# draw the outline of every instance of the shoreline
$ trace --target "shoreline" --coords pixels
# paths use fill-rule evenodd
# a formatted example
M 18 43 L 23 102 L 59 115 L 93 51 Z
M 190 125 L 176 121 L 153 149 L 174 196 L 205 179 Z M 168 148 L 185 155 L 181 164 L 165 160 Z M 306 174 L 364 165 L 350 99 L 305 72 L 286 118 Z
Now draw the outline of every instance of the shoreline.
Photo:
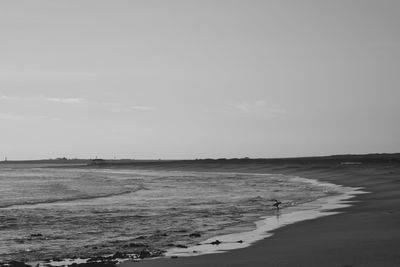
M 272 236 L 256 242 L 251 246 L 222 253 L 208 254 L 190 257 L 164 258 L 122 263 L 119 267 L 177 267 L 190 266 L 194 267 L 211 266 L 284 266 L 330 266 L 334 267 L 343 266 L 400 266 L 400 257 L 397 249 L 400 245 L 400 208 L 400 163 L 375 163 L 352 166 L 344 166 L 337 164 L 312 163 L 306 164 L 288 164 L 210 165 L 207 169 L 211 171 L 230 171 L 261 173 L 278 173 L 299 176 L 340 185 L 358 188 L 362 187 L 369 194 L 356 194 L 350 201 L 351 206 L 341 207 L 331 210 L 334 214 L 313 219 L 301 221 L 278 228 L 272 231 Z M 180 166 L 176 164 L 159 166 L 145 166 L 149 169 L 158 169 L 194 171 L 204 169 L 206 164 L 194 164 L 190 166 Z M 135 166 L 139 168 L 144 166 Z
M 249 231 L 215 236 L 203 241 L 196 245 L 185 248 L 180 248 L 176 247 L 168 250 L 161 256 L 142 259 L 130 259 L 125 257 L 132 257 L 128 254 L 120 258 L 116 258 L 112 255 L 114 254 L 99 256 L 103 258 L 110 258 L 120 266 L 125 264 L 162 260 L 173 259 L 179 257 L 195 257 L 203 255 L 234 252 L 236 250 L 250 247 L 262 240 L 271 237 L 277 229 L 296 223 L 340 213 L 339 211 L 334 211 L 342 208 L 349 207 L 353 203 L 352 199 L 358 195 L 368 193 L 362 190 L 364 188 L 346 187 L 339 185 L 301 177 L 295 176 L 288 179 L 299 180 L 312 184 L 323 185 L 332 188 L 336 193 L 318 198 L 312 201 L 293 206 L 286 207 L 274 215 L 269 215 L 261 216 L 260 219 L 254 222 L 256 229 Z M 27 263 L 33 266 L 68 266 L 72 264 L 78 264 L 78 266 L 85 266 L 85 264 L 90 264 L 92 258 L 77 258 L 75 259 L 63 259 L 55 261 L 44 262 L 36 261 Z M 111 264 L 110 259 L 101 264 Z M 216 240 L 219 244 L 213 244 Z M 239 174 L 248 174 L 243 172 Z M 265 175 L 261 173 L 257 175 Z
M 342 190 L 338 194 L 322 197 L 312 201 L 293 206 L 286 207 L 278 211 L 275 216 L 271 215 L 260 216 L 259 220 L 254 222 L 256 229 L 250 231 L 219 235 L 207 239 L 196 245 L 185 248 L 172 248 L 168 250 L 162 258 L 183 257 L 193 257 L 203 255 L 218 253 L 225 253 L 234 250 L 249 247 L 259 241 L 272 236 L 274 230 L 295 223 L 303 221 L 310 220 L 339 213 L 338 211 L 333 211 L 353 205 L 351 199 L 355 197 L 359 194 L 363 194 L 368 193 L 361 188 L 347 187 L 330 183 L 320 183 L 319 181 L 301 177 L 293 177 L 296 179 L 306 180 L 310 183 L 322 184 L 333 187 L 337 190 Z M 312 208 L 307 208 L 304 206 L 312 206 Z

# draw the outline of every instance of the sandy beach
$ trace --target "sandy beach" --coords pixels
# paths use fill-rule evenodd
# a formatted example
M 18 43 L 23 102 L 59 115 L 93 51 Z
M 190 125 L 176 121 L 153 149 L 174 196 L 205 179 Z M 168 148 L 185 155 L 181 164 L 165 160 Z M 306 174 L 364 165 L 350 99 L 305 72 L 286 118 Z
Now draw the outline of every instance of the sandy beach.
M 276 173 L 296 175 L 351 187 L 362 187 L 370 193 L 357 195 L 353 200 L 353 206 L 340 209 L 340 213 L 311 220 L 300 222 L 283 227 L 273 231 L 273 235 L 260 241 L 249 247 L 230 251 L 225 253 L 187 257 L 154 259 L 137 262 L 124 262 L 120 267 L 197 266 L 340 266 L 400 266 L 400 177 L 400 166 L 397 161 L 371 162 L 343 164 L 339 159 L 324 161 L 304 160 L 299 162 L 280 161 L 269 163 L 255 161 L 250 163 L 208 162 L 202 162 L 138 163 L 131 167 L 142 169 L 195 170 L 250 172 L 259 173 Z

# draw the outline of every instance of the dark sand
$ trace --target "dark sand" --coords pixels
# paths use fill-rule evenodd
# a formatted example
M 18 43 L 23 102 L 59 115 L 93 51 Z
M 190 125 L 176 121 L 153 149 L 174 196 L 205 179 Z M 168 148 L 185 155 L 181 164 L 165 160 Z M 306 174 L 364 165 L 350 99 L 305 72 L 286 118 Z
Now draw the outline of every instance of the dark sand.
M 260 241 L 247 248 L 235 250 L 225 253 L 173 259 L 166 258 L 124 263 L 120 266 L 143 267 L 196 266 L 253 266 L 294 266 L 298 267 L 321 266 L 349 267 L 354 266 L 400 266 L 400 164 L 396 162 L 371 162 L 355 166 L 343 166 L 336 160 L 324 162 L 307 161 L 303 162 L 255 162 L 243 163 L 221 162 L 180 162 L 135 164 L 129 167 L 140 169 L 155 169 L 242 172 L 294 174 L 306 178 L 312 178 L 352 187 L 363 187 L 371 193 L 356 196 L 354 204 L 350 207 L 340 209 L 341 213 L 312 220 L 304 221 L 289 225 L 275 230 L 273 236 Z

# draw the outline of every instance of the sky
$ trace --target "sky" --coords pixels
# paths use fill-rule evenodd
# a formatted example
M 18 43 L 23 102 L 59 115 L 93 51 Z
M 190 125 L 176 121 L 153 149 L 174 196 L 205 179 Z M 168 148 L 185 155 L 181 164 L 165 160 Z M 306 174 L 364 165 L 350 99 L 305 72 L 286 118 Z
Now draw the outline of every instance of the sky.
M 358 153 L 400 152 L 400 1 L 374 0 L 297 1 L 173 0 L 165 1 L 79 0 L 1 0 L 0 5 L 0 159 L 86 158 L 185 159 L 199 158 L 274 157 L 290 157 Z

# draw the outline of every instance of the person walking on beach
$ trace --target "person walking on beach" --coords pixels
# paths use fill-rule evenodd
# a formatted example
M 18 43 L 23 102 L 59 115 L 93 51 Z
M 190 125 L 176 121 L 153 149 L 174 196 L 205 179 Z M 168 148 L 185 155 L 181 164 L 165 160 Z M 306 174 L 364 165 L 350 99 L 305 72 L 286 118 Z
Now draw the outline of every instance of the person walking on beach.
M 274 200 L 272 200 L 276 202 L 272 205 L 277 208 L 275 209 L 278 210 L 280 209 L 279 204 L 280 206 L 281 202 L 275 199 Z

